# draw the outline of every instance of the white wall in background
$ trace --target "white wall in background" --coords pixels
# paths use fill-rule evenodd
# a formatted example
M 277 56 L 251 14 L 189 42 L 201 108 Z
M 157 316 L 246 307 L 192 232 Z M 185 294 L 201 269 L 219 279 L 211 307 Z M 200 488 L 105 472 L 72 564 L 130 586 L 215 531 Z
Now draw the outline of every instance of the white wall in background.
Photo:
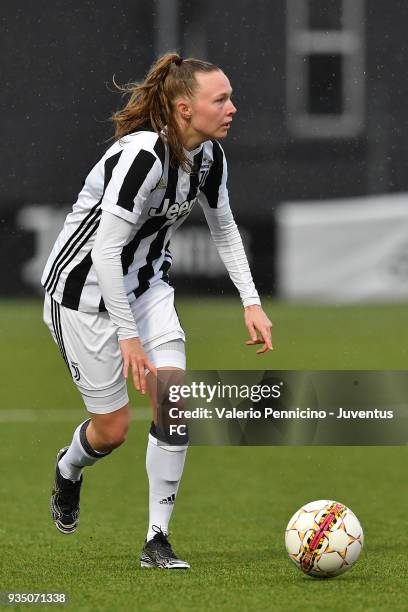
M 277 212 L 278 234 L 278 293 L 280 297 L 296 300 L 334 301 L 338 302 L 370 300 L 384 301 L 408 298 L 408 194 L 391 194 L 379 196 L 342 200 L 285 203 L 281 204 Z

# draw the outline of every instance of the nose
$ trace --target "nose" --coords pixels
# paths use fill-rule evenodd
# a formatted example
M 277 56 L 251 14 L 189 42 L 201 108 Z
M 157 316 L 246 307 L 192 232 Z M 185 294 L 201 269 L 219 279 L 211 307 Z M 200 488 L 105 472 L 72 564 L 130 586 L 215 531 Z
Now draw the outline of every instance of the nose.
M 234 115 L 237 111 L 237 109 L 234 105 L 230 99 L 230 105 L 229 114 L 230 114 Z

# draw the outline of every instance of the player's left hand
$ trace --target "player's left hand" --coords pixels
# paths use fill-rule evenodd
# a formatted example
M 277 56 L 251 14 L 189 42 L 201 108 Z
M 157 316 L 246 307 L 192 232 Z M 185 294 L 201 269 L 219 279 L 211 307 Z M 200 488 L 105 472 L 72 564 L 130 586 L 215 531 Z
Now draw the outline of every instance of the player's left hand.
M 261 354 L 269 350 L 273 350 L 272 341 L 272 323 L 259 305 L 253 305 L 245 307 L 245 323 L 251 339 L 245 342 L 247 346 L 254 345 L 263 344 L 263 347 L 257 350 L 257 354 Z

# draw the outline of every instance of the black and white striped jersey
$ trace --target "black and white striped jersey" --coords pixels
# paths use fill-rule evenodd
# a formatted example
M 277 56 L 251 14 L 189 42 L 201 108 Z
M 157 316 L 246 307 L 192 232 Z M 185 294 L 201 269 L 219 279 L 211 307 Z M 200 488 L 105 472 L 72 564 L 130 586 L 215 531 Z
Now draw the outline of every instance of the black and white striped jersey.
M 170 164 L 170 153 L 168 145 L 153 131 L 146 130 L 133 133 L 114 143 L 86 177 L 83 187 L 56 241 L 45 267 L 41 281 L 46 291 L 55 301 L 69 308 L 87 312 L 101 311 L 105 308 L 91 256 L 102 211 L 106 210 L 132 223 L 132 231 L 128 241 L 123 248 L 121 256 L 125 287 L 129 302 L 133 301 L 160 279 L 167 280 L 171 261 L 170 243 L 173 233 L 185 220 L 197 201 L 212 214 L 222 214 L 229 210 L 226 159 L 218 141 L 207 141 L 192 151 L 185 152 L 193 162 L 195 171 L 189 175 L 177 165 Z

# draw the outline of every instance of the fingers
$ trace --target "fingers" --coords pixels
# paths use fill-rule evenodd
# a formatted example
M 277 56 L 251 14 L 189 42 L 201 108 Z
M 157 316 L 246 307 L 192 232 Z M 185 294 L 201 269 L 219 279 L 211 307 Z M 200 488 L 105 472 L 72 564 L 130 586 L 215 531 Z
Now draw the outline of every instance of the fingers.
M 249 340 L 244 343 L 249 346 L 252 345 L 264 344 L 266 345 L 266 349 L 270 350 L 274 350 L 273 349 L 271 338 L 271 334 L 266 331 L 261 331 L 262 338 L 258 338 L 258 337 L 254 340 Z
M 251 340 L 244 342 L 247 346 L 263 344 L 262 348 L 257 350 L 256 353 L 259 354 L 265 353 L 268 350 L 274 350 L 270 341 L 268 343 L 264 340 L 257 338 L 256 342 Z
M 249 340 L 244 343 L 248 346 L 263 344 L 262 348 L 257 350 L 257 354 L 261 354 L 269 350 L 273 350 L 271 335 L 271 327 L 267 326 L 269 327 L 262 328 L 257 331 L 261 334 L 261 338 L 256 336 L 250 340 Z
M 146 386 L 145 369 L 144 360 L 139 359 L 137 363 L 137 372 L 140 386 L 139 389 L 142 394 L 146 394 Z
M 145 394 L 146 388 L 146 384 L 144 372 L 144 361 L 139 358 L 135 358 L 130 360 L 130 364 L 132 371 L 132 376 L 133 382 L 135 389 L 139 391 L 143 394 Z
M 155 376 L 157 376 L 157 371 L 154 365 L 147 357 L 138 338 L 134 338 L 124 339 L 119 341 L 121 351 L 123 360 L 123 375 L 126 380 L 129 374 L 129 366 L 131 369 L 132 378 L 135 388 L 143 394 L 145 394 L 147 389 L 145 370 L 147 369 Z
M 248 322 L 247 324 L 247 328 L 251 339 L 251 341 L 254 345 L 258 339 L 257 332 L 253 323 L 254 322 Z
M 271 327 L 267 327 L 263 329 L 262 328 L 261 333 L 262 337 L 266 347 L 265 351 L 266 350 L 273 350 L 271 335 Z M 257 351 L 258 353 L 261 352 L 266 352 L 264 351 Z
M 156 367 L 152 364 L 152 362 L 148 360 L 146 360 L 145 362 L 145 366 L 156 378 L 157 376 L 157 371 Z
M 134 359 L 131 363 L 132 366 L 133 382 L 135 389 L 139 391 L 144 395 L 146 392 L 146 388 L 145 365 L 145 360 L 140 357 Z
M 264 346 L 256 351 L 257 354 L 262 354 L 266 352 L 268 350 L 272 350 L 274 349 L 269 349 L 269 348 L 265 343 Z
M 137 357 L 133 359 L 130 359 L 130 365 L 132 372 L 132 376 L 133 384 L 136 390 L 140 391 L 141 389 L 141 384 L 139 370 Z
M 157 376 L 157 370 L 153 364 L 147 358 L 139 357 L 135 357 L 130 363 L 132 370 L 132 374 L 133 382 L 135 389 L 139 391 L 145 395 L 147 387 L 146 380 L 145 369 L 147 369 L 155 376 Z
M 126 380 L 128 378 L 129 360 L 127 357 L 123 357 L 123 375 Z

